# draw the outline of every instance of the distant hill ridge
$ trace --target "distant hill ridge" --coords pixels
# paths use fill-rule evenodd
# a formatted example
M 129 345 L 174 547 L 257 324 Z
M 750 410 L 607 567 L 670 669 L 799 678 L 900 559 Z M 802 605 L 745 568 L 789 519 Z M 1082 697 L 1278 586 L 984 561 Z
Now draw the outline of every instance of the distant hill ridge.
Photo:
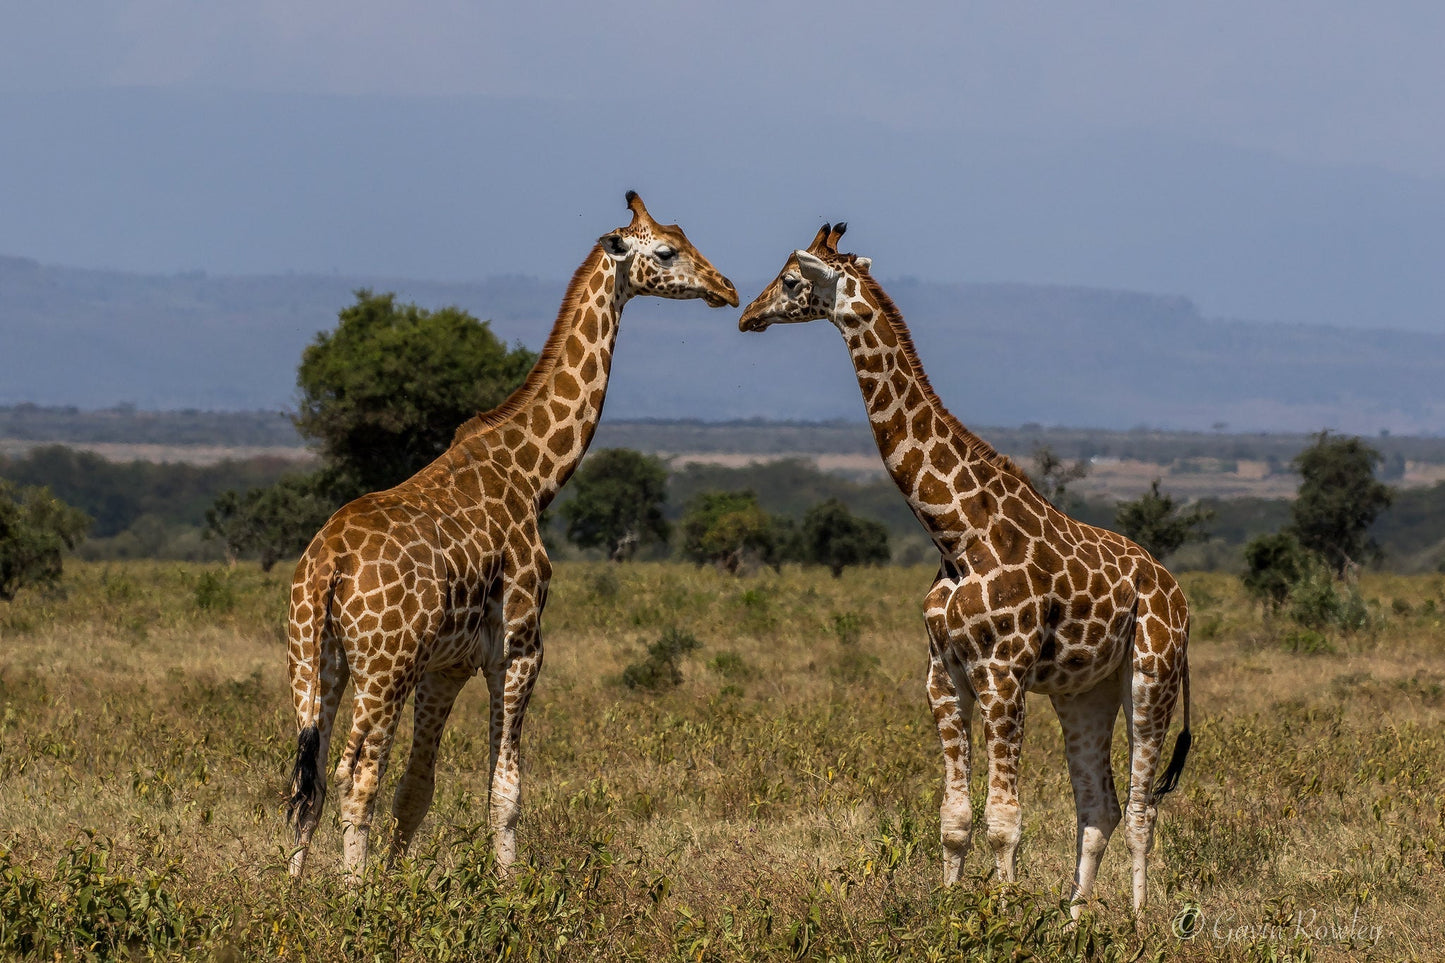
M 1141 426 L 1204 430 L 1308 432 L 1325 427 L 1356 433 L 1439 434 L 1445 427 L 1445 334 L 1208 319 L 1185 297 L 1027 284 L 946 284 L 898 277 L 883 282 L 906 316 L 931 377 L 948 407 L 968 424 L 1080 424 L 1118 430 Z M 500 336 L 536 347 L 551 325 L 565 282 L 517 275 L 465 283 L 298 274 L 268 276 L 148 275 L 44 265 L 30 258 L 7 256 L 0 263 L 0 403 L 104 409 L 125 403 L 143 410 L 280 410 L 294 405 L 294 372 L 301 350 L 319 330 L 328 329 L 359 287 L 391 291 L 430 308 L 454 303 L 490 322 Z M 863 415 L 855 381 L 836 333 L 821 324 L 779 327 L 763 335 L 742 335 L 736 329 L 736 311 L 711 311 L 696 303 L 642 299 L 629 306 L 619 342 L 607 409 L 608 421 L 664 417 L 714 422 L 750 418 L 858 421 Z M 764 282 L 740 280 L 745 300 Z
M 155 446 L 253 449 L 302 448 L 304 444 L 286 414 L 278 411 L 143 411 L 130 406 L 88 411 L 72 407 L 45 407 L 28 403 L 0 407 L 0 446 L 23 451 L 40 443 L 78 446 Z M 976 425 L 975 429 L 997 447 L 1027 464 L 1034 450 L 1046 446 L 1062 459 L 1110 459 L 1168 464 L 1194 459 L 1270 461 L 1283 467 L 1314 439 L 1308 434 L 1177 431 L 1138 428 L 1126 431 L 1028 424 L 1007 427 Z M 715 422 L 655 419 L 627 421 L 604 416 L 592 448 L 623 447 L 667 455 L 704 453 L 809 458 L 822 455 L 856 455 L 876 458 L 876 446 L 865 421 L 773 421 L 758 419 Z M 1445 465 L 1445 437 L 1392 435 L 1367 438 L 1389 465 L 1409 463 Z

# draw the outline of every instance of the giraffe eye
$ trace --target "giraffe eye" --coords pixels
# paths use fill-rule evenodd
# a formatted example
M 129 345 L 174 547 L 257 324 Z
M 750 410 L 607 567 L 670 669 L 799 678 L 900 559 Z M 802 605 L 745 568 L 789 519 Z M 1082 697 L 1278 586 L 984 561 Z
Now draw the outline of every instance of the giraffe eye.
M 677 252 L 671 247 L 664 246 L 656 249 L 654 253 L 657 258 L 664 261 L 672 259 Z
M 801 281 L 800 277 L 790 274 L 785 274 L 782 279 L 783 284 L 786 291 L 791 294 L 796 292 L 800 285 Z

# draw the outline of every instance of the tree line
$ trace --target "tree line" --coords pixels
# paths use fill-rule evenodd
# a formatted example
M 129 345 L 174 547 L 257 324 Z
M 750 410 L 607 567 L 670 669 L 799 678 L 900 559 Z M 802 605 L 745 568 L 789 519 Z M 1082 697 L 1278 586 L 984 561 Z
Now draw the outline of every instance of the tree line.
M 258 558 L 266 568 L 298 554 L 331 512 L 353 497 L 400 482 L 446 449 L 458 424 L 503 400 L 536 360 L 532 351 L 498 340 L 487 324 L 454 307 L 431 311 L 362 289 L 331 331 L 319 333 L 303 354 L 296 379 L 301 400 L 293 424 L 320 454 L 319 465 L 304 469 L 276 460 L 251 460 L 206 467 L 135 462 L 123 466 L 59 446 L 37 448 L 21 459 L 0 459 L 0 476 L 14 483 L 6 496 L 13 513 L 45 496 L 83 512 L 89 525 L 55 524 L 60 546 L 73 546 L 86 530 L 116 554 L 178 554 L 178 550 Z M 589 553 L 616 560 L 674 555 L 734 571 L 792 561 L 824 565 L 836 574 L 847 567 L 888 561 L 890 536 L 916 532 L 916 523 L 889 481 L 855 482 L 822 473 L 803 460 L 773 462 L 739 470 L 694 464 L 670 473 L 658 459 L 623 448 L 594 451 L 548 515 L 551 534 Z M 1256 499 L 1180 505 L 1155 481 L 1141 497 L 1118 505 L 1078 499 L 1069 487 L 1089 470 L 1087 458 L 1068 462 L 1046 446 L 1036 448 L 1030 474 L 1044 497 L 1085 521 L 1123 531 L 1162 559 L 1212 532 L 1235 545 L 1299 511 L 1340 514 L 1361 506 L 1359 478 L 1373 481 L 1381 456 L 1363 441 L 1322 435 L 1291 464 L 1306 480 L 1295 506 Z M 1289 532 L 1303 553 L 1314 552 L 1338 573 L 1341 556 L 1358 565 L 1375 557 L 1354 542 L 1326 550 L 1296 520 Z M 1434 528 L 1445 539 L 1444 488 L 1425 497 L 1413 491 L 1400 499 L 1412 518 L 1439 516 Z M 1377 499 L 1366 532 L 1390 502 Z M 1408 528 L 1418 543 L 1419 523 Z

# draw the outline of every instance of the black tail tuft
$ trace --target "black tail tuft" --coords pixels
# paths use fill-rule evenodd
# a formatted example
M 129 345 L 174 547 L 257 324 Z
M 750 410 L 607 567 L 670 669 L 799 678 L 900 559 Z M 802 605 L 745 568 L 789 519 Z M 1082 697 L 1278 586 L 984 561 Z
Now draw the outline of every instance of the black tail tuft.
M 313 813 L 318 811 L 325 793 L 325 787 L 317 777 L 320 736 L 317 726 L 311 725 L 302 729 L 298 736 L 296 761 L 292 776 L 292 793 L 287 805 L 287 819 L 299 829 Z
M 1192 737 L 1190 729 L 1186 728 L 1179 733 L 1173 753 L 1164 773 L 1155 788 L 1154 797 L 1156 801 L 1161 797 L 1176 789 L 1187 759 L 1192 743 Z

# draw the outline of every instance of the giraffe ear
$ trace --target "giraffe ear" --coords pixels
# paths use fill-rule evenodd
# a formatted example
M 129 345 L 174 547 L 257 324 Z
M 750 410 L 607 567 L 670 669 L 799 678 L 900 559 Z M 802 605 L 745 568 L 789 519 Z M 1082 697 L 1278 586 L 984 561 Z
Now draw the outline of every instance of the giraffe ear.
M 839 275 L 837 270 L 819 258 L 807 251 L 799 250 L 794 253 L 798 261 L 801 273 L 805 279 L 819 286 L 828 286 L 834 284 L 837 280 Z
M 634 243 L 634 239 L 627 235 L 614 231 L 599 238 L 598 242 L 605 254 L 614 259 L 621 259 L 626 257 L 632 250 Z

